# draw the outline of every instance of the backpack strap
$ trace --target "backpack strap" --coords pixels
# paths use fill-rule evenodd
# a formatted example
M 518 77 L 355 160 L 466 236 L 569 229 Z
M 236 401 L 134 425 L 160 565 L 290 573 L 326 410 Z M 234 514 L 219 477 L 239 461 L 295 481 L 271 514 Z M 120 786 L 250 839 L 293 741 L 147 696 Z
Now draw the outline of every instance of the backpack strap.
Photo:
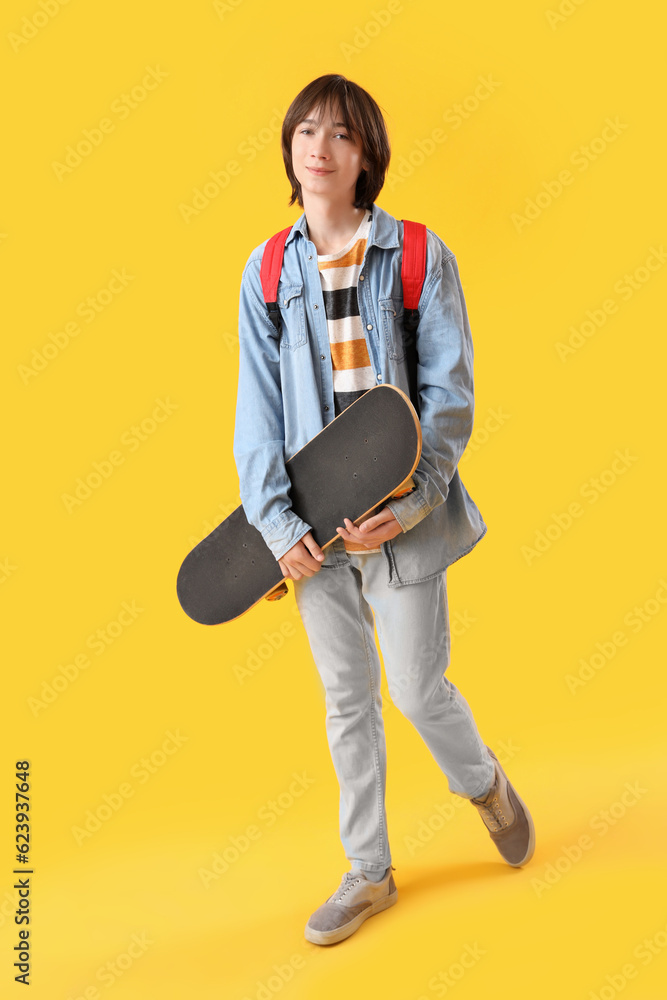
M 268 240 L 263 253 L 260 270 L 260 278 L 264 299 L 266 303 L 270 318 L 279 336 L 281 331 L 281 321 L 280 312 L 277 301 L 277 290 L 281 272 L 284 253 L 285 242 L 291 231 L 291 226 L 276 234 Z
M 419 321 L 418 305 L 425 277 L 426 267 L 426 251 L 427 233 L 425 224 L 402 220 L 404 228 L 401 272 L 404 306 L 404 330 L 403 341 L 405 349 L 407 370 L 411 401 L 419 415 L 417 372 L 416 332 Z

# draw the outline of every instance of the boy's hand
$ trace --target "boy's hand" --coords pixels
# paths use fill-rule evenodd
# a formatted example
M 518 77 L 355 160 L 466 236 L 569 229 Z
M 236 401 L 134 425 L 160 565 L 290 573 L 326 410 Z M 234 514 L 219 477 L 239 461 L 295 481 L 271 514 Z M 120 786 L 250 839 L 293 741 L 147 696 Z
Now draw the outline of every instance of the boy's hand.
M 325 555 L 313 537 L 310 531 L 278 561 L 285 579 L 298 580 L 305 576 L 310 577 L 320 570 Z
M 379 513 L 364 521 L 357 527 L 348 518 L 344 518 L 345 529 L 338 527 L 337 532 L 347 541 L 359 542 L 369 548 L 373 548 L 383 542 L 390 540 L 400 534 L 403 530 L 390 509 L 385 507 Z

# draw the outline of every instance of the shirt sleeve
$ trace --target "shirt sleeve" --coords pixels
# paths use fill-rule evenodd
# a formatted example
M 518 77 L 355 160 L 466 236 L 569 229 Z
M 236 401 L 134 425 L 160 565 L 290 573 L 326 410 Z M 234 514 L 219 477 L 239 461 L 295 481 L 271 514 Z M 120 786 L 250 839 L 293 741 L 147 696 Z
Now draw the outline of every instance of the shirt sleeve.
M 280 345 L 277 332 L 271 321 L 262 295 L 260 279 L 260 255 L 255 251 L 249 259 L 243 273 L 240 292 L 239 325 L 239 374 L 233 451 L 239 477 L 241 499 L 248 521 L 259 530 L 277 561 L 312 528 L 291 510 L 290 481 L 285 466 L 284 448 L 285 444 L 284 420 L 280 370 Z
M 473 346 L 467 311 L 456 259 L 436 235 L 428 231 L 428 260 L 427 275 L 419 302 L 419 323 L 416 335 L 418 362 L 417 375 L 422 433 L 422 452 L 419 464 L 413 475 L 417 488 L 405 497 L 389 501 L 386 505 L 393 513 L 404 532 L 415 526 L 435 508 L 446 501 L 450 483 L 472 431 L 474 407 L 473 368 Z

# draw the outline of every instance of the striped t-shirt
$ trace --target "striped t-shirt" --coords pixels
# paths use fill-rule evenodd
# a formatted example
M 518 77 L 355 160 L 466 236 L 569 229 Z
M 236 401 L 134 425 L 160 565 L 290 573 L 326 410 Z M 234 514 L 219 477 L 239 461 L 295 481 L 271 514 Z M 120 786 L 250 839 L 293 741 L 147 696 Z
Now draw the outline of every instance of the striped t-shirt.
M 337 416 L 376 383 L 359 314 L 357 288 L 372 217 L 369 212 L 364 215 L 356 232 L 344 247 L 338 252 L 317 257 L 324 299 L 331 353 L 335 415 Z M 380 548 L 369 549 L 359 543 L 345 541 L 347 551 L 380 552 Z
M 372 369 L 360 316 L 357 296 L 357 287 L 371 224 L 371 212 L 366 212 L 356 232 L 344 247 L 338 252 L 317 257 L 323 292 L 331 351 L 335 412 L 336 416 L 376 383 L 375 373 Z
M 367 391 L 376 385 L 376 377 L 372 368 L 359 312 L 357 288 L 372 219 L 371 212 L 366 212 L 356 232 L 344 247 L 338 252 L 317 257 L 323 292 L 331 352 L 335 415 L 339 414 Z M 348 551 L 369 553 L 382 551 L 379 547 L 370 549 L 357 542 L 345 542 L 345 547 Z M 401 495 L 409 491 L 415 485 L 410 478 L 395 495 Z

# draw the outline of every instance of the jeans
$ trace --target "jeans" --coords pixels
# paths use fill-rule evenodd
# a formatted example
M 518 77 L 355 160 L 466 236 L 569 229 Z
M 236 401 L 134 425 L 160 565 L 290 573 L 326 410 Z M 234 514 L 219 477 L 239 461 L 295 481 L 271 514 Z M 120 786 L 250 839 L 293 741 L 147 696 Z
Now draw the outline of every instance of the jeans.
M 412 722 L 445 775 L 451 792 L 467 798 L 479 797 L 489 789 L 495 777 L 494 767 L 465 698 L 443 674 L 449 664 L 450 642 L 445 573 L 425 582 L 389 589 L 387 567 L 381 553 L 347 553 L 340 539 L 327 549 L 325 559 L 316 575 L 295 582 L 295 597 L 325 693 L 327 738 L 340 789 L 340 834 L 345 853 L 355 868 L 382 873 L 391 863 L 385 804 L 386 774 L 386 750 L 382 711 L 380 663 L 374 633 L 375 620 L 390 695 L 395 705 Z

